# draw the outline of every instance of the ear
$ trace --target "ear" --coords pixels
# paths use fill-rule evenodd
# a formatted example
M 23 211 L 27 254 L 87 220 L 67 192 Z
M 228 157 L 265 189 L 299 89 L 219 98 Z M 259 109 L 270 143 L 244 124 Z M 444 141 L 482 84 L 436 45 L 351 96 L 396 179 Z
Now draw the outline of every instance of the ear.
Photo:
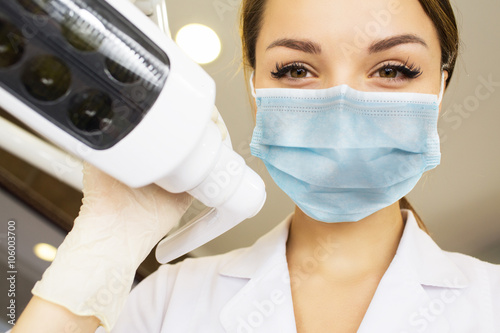
M 252 113 L 254 117 L 254 123 L 256 119 L 257 107 L 254 94 L 255 94 L 255 70 L 253 70 L 251 74 L 249 79 L 247 81 L 247 87 L 249 94 L 248 94 L 250 102 Z M 244 76 L 247 77 L 247 75 Z
M 449 72 L 447 70 L 443 70 L 445 78 L 444 76 L 444 82 L 445 86 L 444 88 L 446 91 L 447 85 L 447 81 L 449 77 Z
M 447 70 L 443 70 L 444 80 L 442 90 L 443 88 L 443 96 L 446 91 L 447 87 L 447 81 L 449 76 L 449 72 Z M 439 113 L 441 113 L 442 104 L 443 100 L 441 100 L 441 102 L 439 106 Z M 441 87 L 440 88 L 441 90 Z

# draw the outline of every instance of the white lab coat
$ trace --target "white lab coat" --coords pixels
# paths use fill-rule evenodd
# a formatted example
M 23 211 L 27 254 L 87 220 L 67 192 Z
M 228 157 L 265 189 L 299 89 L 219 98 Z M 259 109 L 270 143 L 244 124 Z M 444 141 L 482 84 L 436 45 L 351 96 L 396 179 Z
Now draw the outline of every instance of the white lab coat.
M 286 259 L 285 248 L 291 216 L 250 247 L 214 257 L 190 259 L 175 265 L 164 265 L 138 285 L 131 293 L 126 306 L 113 332 L 181 333 L 202 332 L 236 332 L 240 333 L 259 332 L 296 332 L 291 293 L 291 288 Z M 500 333 L 500 266 L 489 264 L 465 255 L 442 251 L 427 234 L 419 228 L 412 213 L 406 210 L 407 217 L 405 228 L 396 255 L 381 281 L 366 313 L 358 332 L 363 333 L 408 333 L 412 332 L 458 333 L 462 332 Z M 307 272 L 330 251 L 328 239 L 321 239 L 314 255 L 303 267 L 303 273 L 292 287 L 299 288 L 301 279 L 307 279 Z

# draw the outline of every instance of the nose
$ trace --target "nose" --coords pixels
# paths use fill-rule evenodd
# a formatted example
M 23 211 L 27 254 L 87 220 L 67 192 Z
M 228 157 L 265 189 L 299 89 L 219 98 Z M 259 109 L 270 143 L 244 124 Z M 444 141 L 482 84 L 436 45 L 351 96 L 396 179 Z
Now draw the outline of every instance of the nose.
M 321 88 L 329 88 L 342 85 L 347 85 L 351 88 L 362 91 L 365 84 L 365 77 L 364 73 L 359 70 L 357 70 L 356 65 L 352 62 L 347 59 L 342 61 L 332 61 L 328 69 L 322 73 Z
M 323 89 L 330 88 L 342 85 L 347 85 L 351 88 L 357 90 L 363 91 L 364 86 L 363 81 L 362 79 L 354 77 L 355 76 L 346 76 L 336 75 L 331 78 L 325 79 L 322 83 L 322 87 Z

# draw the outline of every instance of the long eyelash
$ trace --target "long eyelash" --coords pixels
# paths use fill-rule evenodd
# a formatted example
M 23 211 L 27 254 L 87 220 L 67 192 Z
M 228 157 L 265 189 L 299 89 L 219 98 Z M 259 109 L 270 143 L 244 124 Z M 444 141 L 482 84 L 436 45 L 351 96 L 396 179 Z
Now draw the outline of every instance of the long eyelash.
M 293 70 L 302 69 L 306 70 L 306 69 L 302 64 L 295 62 L 294 63 L 286 65 L 282 63 L 276 63 L 276 70 L 275 72 L 271 72 L 272 77 L 276 79 L 279 79 L 285 76 L 289 71 Z
M 423 72 L 420 67 L 417 67 L 414 63 L 410 64 L 408 64 L 409 60 L 408 58 L 407 61 L 402 65 L 396 65 L 388 63 L 380 67 L 382 68 L 389 67 L 401 72 L 406 78 L 414 79 L 415 78 L 419 77 Z

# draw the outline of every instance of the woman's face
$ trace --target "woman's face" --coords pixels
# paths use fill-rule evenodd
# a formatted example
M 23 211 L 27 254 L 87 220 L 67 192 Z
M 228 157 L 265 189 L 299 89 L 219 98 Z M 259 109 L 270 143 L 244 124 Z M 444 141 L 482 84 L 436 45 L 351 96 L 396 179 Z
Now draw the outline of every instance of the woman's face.
M 417 0 L 268 0 L 261 31 L 256 46 L 255 88 L 291 88 L 322 89 L 344 84 L 361 91 L 398 91 L 439 94 L 441 78 L 441 51 L 437 33 L 431 20 L 426 14 Z

